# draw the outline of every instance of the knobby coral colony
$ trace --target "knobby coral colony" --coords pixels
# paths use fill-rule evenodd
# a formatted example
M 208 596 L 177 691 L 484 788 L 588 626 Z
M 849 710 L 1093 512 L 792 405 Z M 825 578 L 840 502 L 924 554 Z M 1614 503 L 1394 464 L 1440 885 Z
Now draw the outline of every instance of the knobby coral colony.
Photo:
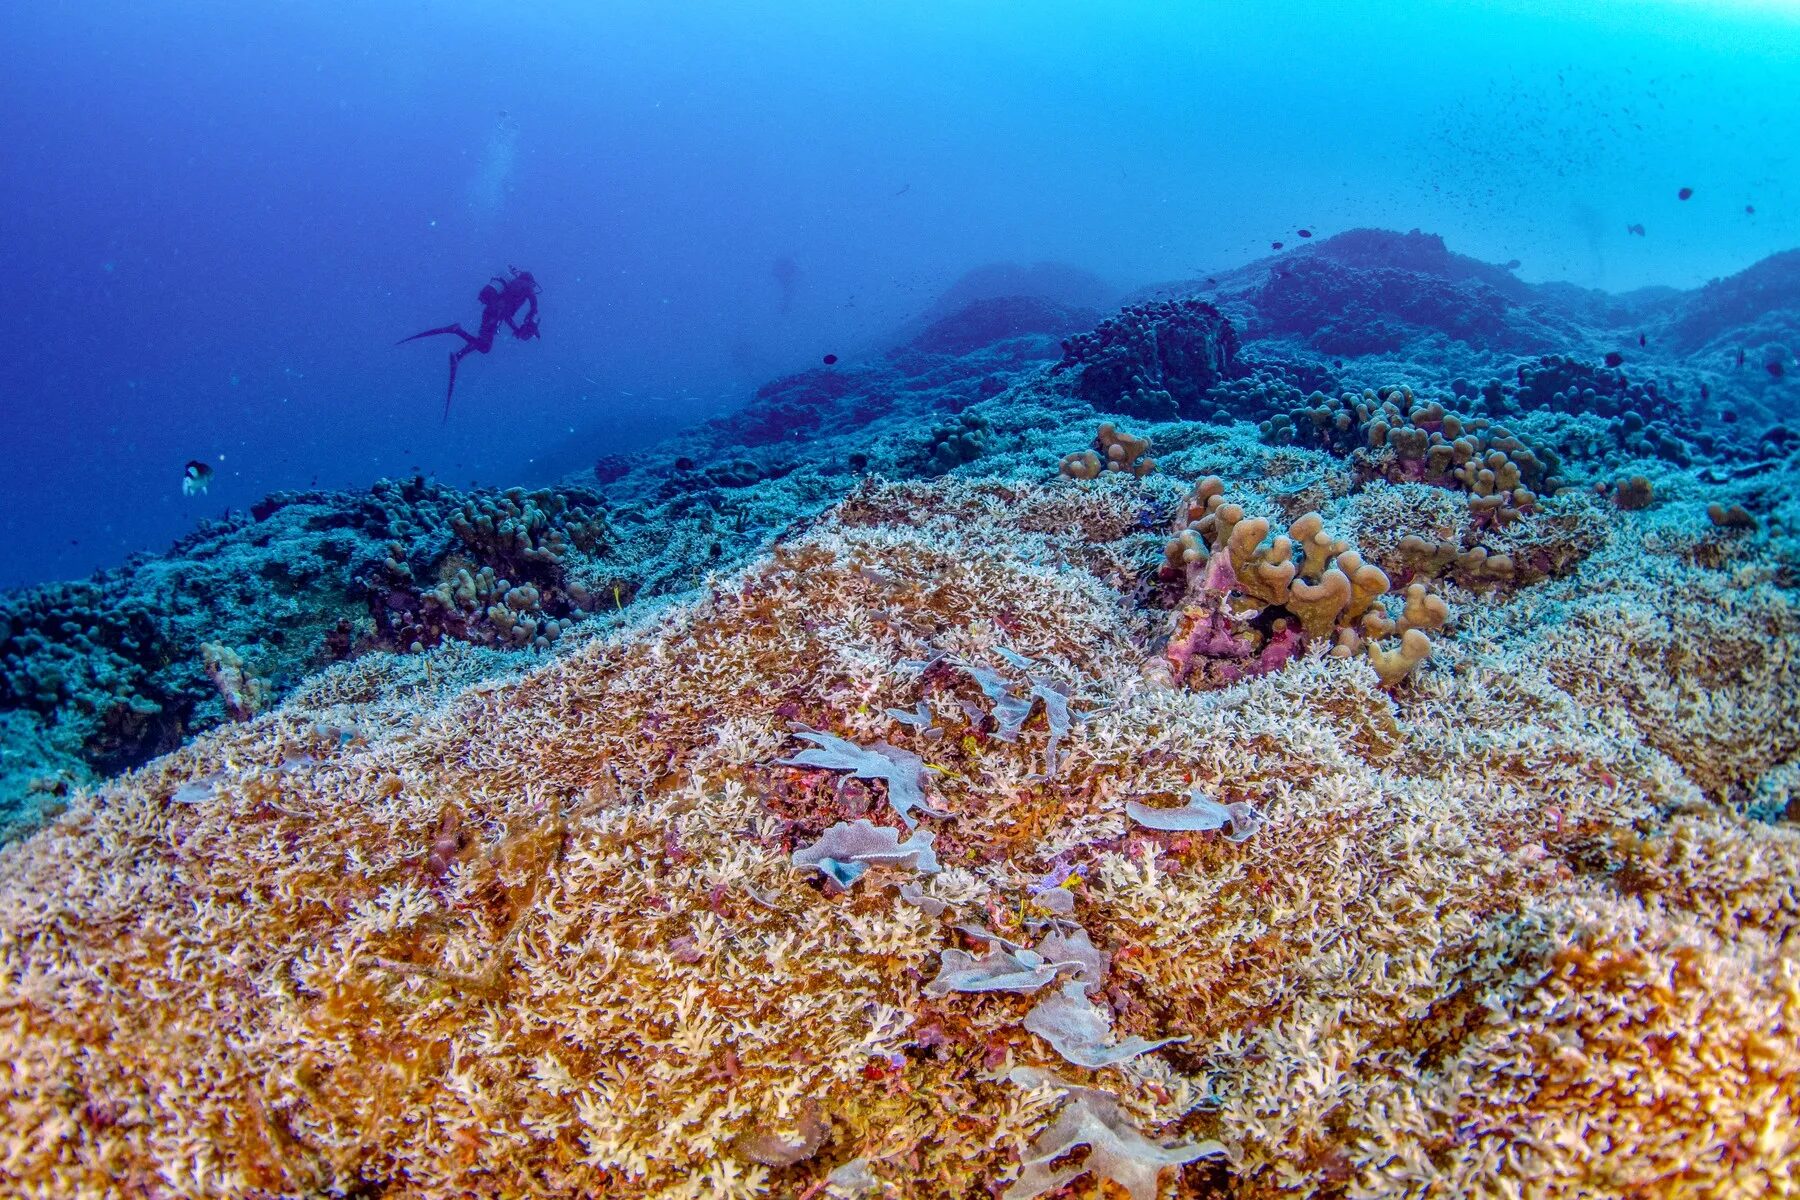
M 1800 801 L 1792 551 L 1740 504 L 1741 522 L 1695 470 L 1671 466 L 1615 502 L 1558 480 L 1565 467 L 1525 437 L 1399 387 L 1310 399 L 1262 444 L 1173 427 L 1154 474 L 1147 439 L 1110 425 L 1056 477 L 1052 453 L 1029 476 L 867 480 L 828 513 L 687 599 L 461 690 L 432 685 L 499 643 L 545 643 L 589 601 L 562 567 L 563 541 L 600 536 L 599 518 L 519 493 L 455 513 L 454 537 L 483 567 L 415 583 L 392 557 L 384 603 L 400 654 L 371 654 L 325 668 L 273 707 L 228 647 L 208 650 L 207 668 L 239 718 L 93 791 L 0 860 L 0 1180 L 20 1196 L 773 1196 L 1750 1196 L 1790 1191 L 1800 1164 L 1797 838 L 1769 817 Z M 1217 373 L 1235 342 L 1214 310 L 1171 304 L 1082 342 L 1125 386 L 1199 403 L 1188 368 Z
M 1247 518 L 1241 505 L 1224 502 L 1222 480 L 1207 476 L 1183 505 L 1176 536 L 1167 543 L 1163 577 L 1183 587 L 1176 625 L 1164 654 L 1146 665 L 1146 674 L 1163 684 L 1218 685 L 1279 669 L 1311 641 L 1335 636 L 1331 654 L 1344 658 L 1366 643 L 1367 657 L 1384 686 L 1394 686 L 1431 653 L 1425 630 L 1441 628 L 1449 615 L 1446 603 L 1417 582 L 1410 586 L 1398 621 L 1375 603 L 1390 589 L 1389 577 L 1342 541 L 1325 534 L 1321 515 L 1309 512 L 1292 523 L 1287 534 L 1264 546 L 1270 523 L 1262 517 Z M 1379 639 L 1397 633 L 1399 646 L 1385 648 Z

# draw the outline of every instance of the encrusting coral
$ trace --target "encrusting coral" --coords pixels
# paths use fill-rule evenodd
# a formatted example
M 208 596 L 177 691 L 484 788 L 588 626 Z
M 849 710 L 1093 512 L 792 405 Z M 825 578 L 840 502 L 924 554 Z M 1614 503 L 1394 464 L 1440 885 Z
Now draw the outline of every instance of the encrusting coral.
M 1734 539 L 1732 573 L 1705 567 L 1688 550 L 1716 533 L 1695 504 L 1624 514 L 1613 541 L 1557 578 L 1483 608 L 1477 635 L 1447 638 L 1392 691 L 1366 656 L 1307 653 L 1213 691 L 1146 686 L 1140 667 L 1163 617 L 1136 592 L 1161 540 L 1140 521 L 1145 488 L 950 479 L 862 486 L 832 513 L 702 592 L 503 680 L 481 680 L 469 645 L 345 662 L 254 719 L 223 726 L 90 794 L 0 857 L 0 1189 L 18 1195 L 835 1197 L 1110 1196 L 1665 1196 L 1778 1194 L 1800 1171 L 1800 913 L 1793 900 L 1800 836 L 1737 812 L 1735 796 L 1763 796 L 1800 751 L 1791 657 L 1800 633 L 1763 539 Z M 1443 618 L 1426 589 L 1391 597 L 1325 526 L 1354 528 L 1362 493 L 1289 528 L 1285 556 L 1208 486 L 1180 567 L 1231 569 L 1238 601 L 1322 646 L 1393 602 L 1417 634 Z M 1039 987 L 1021 991 L 931 986 L 951 969 L 1009 956 Z M 1779 640 L 1779 659 L 1718 634 L 1727 596 L 1735 624 Z M 823 860 L 861 868 L 847 890 L 827 881 Z M 1058 735 L 1046 691 L 1082 715 Z

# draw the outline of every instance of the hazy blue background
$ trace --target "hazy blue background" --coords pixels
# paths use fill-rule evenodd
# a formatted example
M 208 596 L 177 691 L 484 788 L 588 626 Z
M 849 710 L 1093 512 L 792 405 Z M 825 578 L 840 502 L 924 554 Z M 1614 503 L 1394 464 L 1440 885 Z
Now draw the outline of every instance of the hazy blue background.
M 1794 114 L 1800 111 L 1800 15 L 1793 6 L 1493 4 L 1384 5 L 1071 3 L 923 0 L 900 4 L 622 2 L 40 2 L 9 8 L 0 56 L 0 246 L 10 294 L 0 345 L 0 585 L 85 573 L 279 487 L 357 485 L 419 467 L 454 483 L 532 481 L 742 401 L 757 383 L 833 352 L 866 351 L 968 268 L 996 260 L 1072 262 L 1122 287 L 1236 264 L 1304 225 L 1321 234 L 1366 224 L 1440 231 L 1456 250 L 1524 264 L 1519 274 L 1623 289 L 1655 282 L 1691 285 L 1800 243 Z M 532 268 L 544 286 L 544 340 L 467 359 L 449 426 L 439 427 L 446 343 L 391 344 L 417 329 L 478 316 L 473 293 L 508 262 Z M 178 479 L 190 456 L 218 466 L 211 497 L 183 499 Z M 771 266 L 786 255 L 798 270 L 786 311 Z

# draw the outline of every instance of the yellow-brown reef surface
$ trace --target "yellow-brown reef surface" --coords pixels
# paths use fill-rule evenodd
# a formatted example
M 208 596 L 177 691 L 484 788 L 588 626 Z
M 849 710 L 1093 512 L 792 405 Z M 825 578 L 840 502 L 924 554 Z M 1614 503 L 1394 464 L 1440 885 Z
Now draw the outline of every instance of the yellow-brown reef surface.
M 1747 802 L 1797 804 L 1796 613 L 1754 537 L 1707 522 L 1694 489 L 1654 519 L 1575 497 L 1546 517 L 1582 527 L 1584 560 L 1570 573 L 1509 593 L 1442 589 L 1454 615 L 1423 668 L 1386 690 L 1367 659 L 1314 648 L 1279 670 L 1204 692 L 1156 685 L 1143 671 L 1156 620 L 1133 591 L 1167 534 L 1141 520 L 1147 484 L 1124 472 L 1089 481 L 874 483 L 703 594 L 508 678 L 471 681 L 469 647 L 360 659 L 322 673 L 274 711 L 222 728 L 77 800 L 42 831 L 0 852 L 0 1193 L 24 1196 L 989 1196 L 1003 1193 L 1061 1112 L 1126 1145 L 1220 1142 L 1225 1150 L 1151 1175 L 1163 1196 L 1763 1196 L 1800 1187 L 1800 987 L 1795 938 L 1800 838 L 1788 822 L 1751 819 Z M 1073 1066 L 1022 1023 L 1042 993 L 926 994 L 944 952 L 988 949 L 961 924 L 1031 946 L 1047 928 L 1082 929 L 1109 961 L 1094 996 L 1117 1038 L 1186 1039 L 1098 1071 Z M 862 817 L 902 831 L 882 783 L 797 764 L 796 725 L 921 755 L 939 873 L 877 865 L 845 891 L 789 861 L 834 822 Z M 1054 760 L 1042 708 L 1013 743 L 994 736 L 975 677 L 921 664 L 936 653 L 1068 696 L 1076 720 Z M 1376 559 L 1401 533 L 1391 491 L 1321 489 L 1303 503 Z M 1263 818 L 1251 837 L 1153 832 L 1127 821 L 1127 802 L 1170 807 L 1192 789 Z M 1249 510 L 1292 520 L 1289 510 L 1218 468 Z M 1057 1195 L 1128 1195 L 1090 1170 Z M 934 730 L 894 719 L 925 699 Z

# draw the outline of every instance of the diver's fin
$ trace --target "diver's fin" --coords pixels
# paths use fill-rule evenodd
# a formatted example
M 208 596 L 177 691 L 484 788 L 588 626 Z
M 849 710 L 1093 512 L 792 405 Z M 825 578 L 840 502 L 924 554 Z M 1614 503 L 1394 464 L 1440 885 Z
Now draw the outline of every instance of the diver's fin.
M 454 333 L 462 334 L 463 332 L 458 324 L 427 330 L 399 340 L 396 345 L 431 336 Z
M 447 424 L 457 371 L 460 360 L 459 354 L 453 351 L 450 355 L 449 364 L 449 379 L 446 392 L 445 406 L 443 412 L 442 423 Z

